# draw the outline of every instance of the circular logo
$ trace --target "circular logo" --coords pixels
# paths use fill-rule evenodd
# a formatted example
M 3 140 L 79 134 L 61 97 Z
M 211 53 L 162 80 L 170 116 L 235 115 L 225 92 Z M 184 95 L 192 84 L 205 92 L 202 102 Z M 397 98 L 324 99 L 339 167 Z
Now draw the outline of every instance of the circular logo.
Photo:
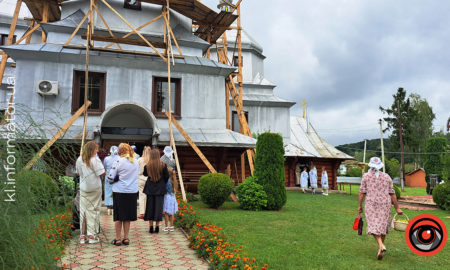
M 437 217 L 433 215 L 429 214 L 422 214 L 417 216 L 409 222 L 405 232 L 405 238 L 408 246 L 412 251 L 418 255 L 423 256 L 431 256 L 436 254 L 442 250 L 447 240 L 447 231 L 445 226 L 443 222 Z

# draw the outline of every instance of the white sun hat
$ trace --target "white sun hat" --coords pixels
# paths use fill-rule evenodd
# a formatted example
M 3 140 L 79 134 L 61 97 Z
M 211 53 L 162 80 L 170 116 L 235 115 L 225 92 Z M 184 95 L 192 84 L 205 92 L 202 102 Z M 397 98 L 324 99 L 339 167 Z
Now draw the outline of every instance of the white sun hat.
M 370 168 L 374 168 L 378 170 L 379 170 L 384 167 L 384 165 L 380 158 L 378 157 L 372 157 L 369 162 L 368 165 Z

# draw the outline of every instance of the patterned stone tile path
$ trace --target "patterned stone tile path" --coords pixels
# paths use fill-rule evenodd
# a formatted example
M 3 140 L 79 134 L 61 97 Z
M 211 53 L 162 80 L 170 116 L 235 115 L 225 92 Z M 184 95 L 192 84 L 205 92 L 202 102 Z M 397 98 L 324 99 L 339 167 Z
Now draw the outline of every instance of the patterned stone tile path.
M 182 231 L 176 228 L 174 232 L 164 232 L 160 231 L 159 234 L 148 234 L 148 222 L 140 220 L 131 223 L 130 236 L 130 246 L 123 245 L 118 247 L 111 244 L 111 241 L 115 238 L 114 224 L 111 216 L 106 215 L 106 208 L 102 208 L 101 221 L 101 242 L 96 244 L 79 244 L 77 233 L 66 248 L 66 254 L 62 259 L 62 264 L 66 264 L 66 269 L 79 269 L 84 270 L 90 269 L 94 270 L 109 269 L 121 270 L 130 269 L 200 269 L 208 269 L 208 264 L 204 261 L 198 258 L 194 251 L 188 247 L 188 242 Z

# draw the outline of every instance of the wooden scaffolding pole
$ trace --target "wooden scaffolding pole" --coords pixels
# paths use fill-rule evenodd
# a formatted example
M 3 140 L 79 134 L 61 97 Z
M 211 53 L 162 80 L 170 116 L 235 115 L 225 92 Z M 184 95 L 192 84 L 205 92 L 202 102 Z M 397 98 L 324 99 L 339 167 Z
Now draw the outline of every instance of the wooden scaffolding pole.
M 217 173 L 216 169 L 212 166 L 208 159 L 206 158 L 202 152 L 197 146 L 195 143 L 186 132 L 178 122 L 177 120 L 173 118 L 171 122 L 175 126 L 185 139 L 188 143 L 193 149 L 195 151 L 202 161 L 212 173 Z M 166 112 L 166 114 L 169 118 L 169 112 Z
M 21 8 L 22 0 L 18 0 L 16 4 L 15 10 L 13 16 L 8 37 L 6 44 L 7 45 L 11 45 L 12 43 L 16 27 L 19 13 Z M 6 54 L 2 54 L 2 60 L 0 66 L 0 85 L 2 81 L 4 74 L 6 68 L 7 60 L 10 57 Z
M 145 41 L 147 45 L 151 47 L 165 62 L 169 61 L 150 43 L 137 29 L 136 29 L 124 18 L 110 5 L 104 0 L 101 0 L 102 2 L 126 24 L 143 40 Z
M 43 1 L 43 12 L 42 19 L 41 23 L 46 23 L 48 22 L 48 18 L 49 6 L 48 1 Z M 47 37 L 44 30 L 42 28 L 41 37 L 41 42 L 44 43 L 46 42 L 46 39 Z
M 238 5 L 237 8 L 237 24 L 238 28 L 237 32 L 238 52 L 238 76 L 237 76 L 239 88 L 239 102 L 241 106 L 242 109 L 243 107 L 243 94 L 242 73 L 242 54 L 241 33 L 241 26 L 240 9 L 240 5 Z M 245 177 L 245 156 L 243 153 L 241 156 L 241 169 L 242 181 L 244 181 Z M 246 134 L 241 124 L 240 131 L 242 134 Z M 249 155 L 249 162 L 251 157 Z
M 167 31 L 170 27 L 170 13 L 169 9 L 170 5 L 169 0 L 167 0 L 167 19 L 164 15 L 165 21 L 165 34 L 167 34 L 167 38 L 165 39 L 166 43 L 166 50 L 168 58 L 167 60 L 168 76 L 168 103 L 169 107 L 168 118 L 169 130 L 170 140 L 170 144 L 174 152 L 174 153 L 180 186 L 183 201 L 187 201 L 186 195 L 185 191 L 181 172 L 181 168 L 179 164 L 179 160 L 175 143 L 173 135 L 172 122 L 171 94 L 171 66 L 170 55 L 173 54 L 172 51 L 171 41 L 169 31 Z
M 67 121 L 59 131 L 47 142 L 35 156 L 24 168 L 26 170 L 30 169 L 39 158 L 55 143 L 57 139 L 62 136 L 78 117 L 85 112 L 87 107 L 88 107 L 92 104 L 89 100 L 88 102 L 78 109 L 76 113 Z
M 65 46 L 69 45 L 71 41 L 77 33 L 82 25 L 85 21 L 90 15 L 91 14 L 91 10 L 89 10 L 81 21 L 76 28 L 67 41 L 63 46 Z
M 96 6 L 94 4 L 94 8 L 100 18 L 104 24 L 108 31 L 111 36 L 111 37 L 115 38 L 115 37 L 107 23 Z M 123 50 L 119 43 L 116 43 L 116 44 L 120 50 Z
M 33 30 L 32 30 L 30 34 L 30 35 L 27 36 L 26 40 L 26 44 L 30 44 L 31 40 L 32 34 L 37 28 Z M 30 24 L 30 28 L 33 28 L 35 26 L 36 22 L 35 20 L 32 20 Z
M 87 104 L 88 100 L 89 90 L 89 59 L 91 43 L 91 37 L 94 31 L 94 4 L 95 6 L 94 0 L 90 0 L 89 20 L 88 25 L 87 31 L 86 48 L 86 56 L 85 71 L 84 94 L 84 104 Z M 86 130 L 88 114 L 88 107 L 84 105 L 85 111 L 84 110 L 83 128 L 82 135 L 81 152 L 85 143 L 86 135 Z
M 27 39 L 26 43 L 29 44 L 29 39 L 31 39 L 31 36 L 35 30 L 37 30 L 40 26 L 40 24 L 37 24 L 37 25 L 33 27 L 34 21 L 32 21 L 30 25 L 31 29 L 26 33 L 18 40 L 13 44 L 15 45 L 19 44 L 25 39 Z

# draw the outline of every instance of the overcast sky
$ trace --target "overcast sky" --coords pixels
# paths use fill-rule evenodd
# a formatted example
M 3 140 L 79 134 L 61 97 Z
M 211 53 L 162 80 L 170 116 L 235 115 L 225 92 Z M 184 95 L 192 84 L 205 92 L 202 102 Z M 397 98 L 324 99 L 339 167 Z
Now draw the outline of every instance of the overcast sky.
M 323 138 L 335 145 L 368 139 L 379 138 L 379 130 L 378 119 L 382 117 L 379 106 L 390 106 L 393 101 L 392 95 L 402 86 L 409 93 L 418 93 L 430 103 L 436 116 L 434 123 L 435 130 L 444 129 L 450 113 L 450 17 L 447 13 L 450 9 L 450 1 L 395 0 L 279 0 L 275 1 L 261 0 L 242 0 L 242 27 L 263 46 L 265 57 L 265 78 L 277 85 L 275 95 L 298 103 L 292 109 L 290 114 L 301 115 L 301 101 L 306 98 L 311 123 Z M 215 8 L 218 1 L 204 0 L 203 3 Z

